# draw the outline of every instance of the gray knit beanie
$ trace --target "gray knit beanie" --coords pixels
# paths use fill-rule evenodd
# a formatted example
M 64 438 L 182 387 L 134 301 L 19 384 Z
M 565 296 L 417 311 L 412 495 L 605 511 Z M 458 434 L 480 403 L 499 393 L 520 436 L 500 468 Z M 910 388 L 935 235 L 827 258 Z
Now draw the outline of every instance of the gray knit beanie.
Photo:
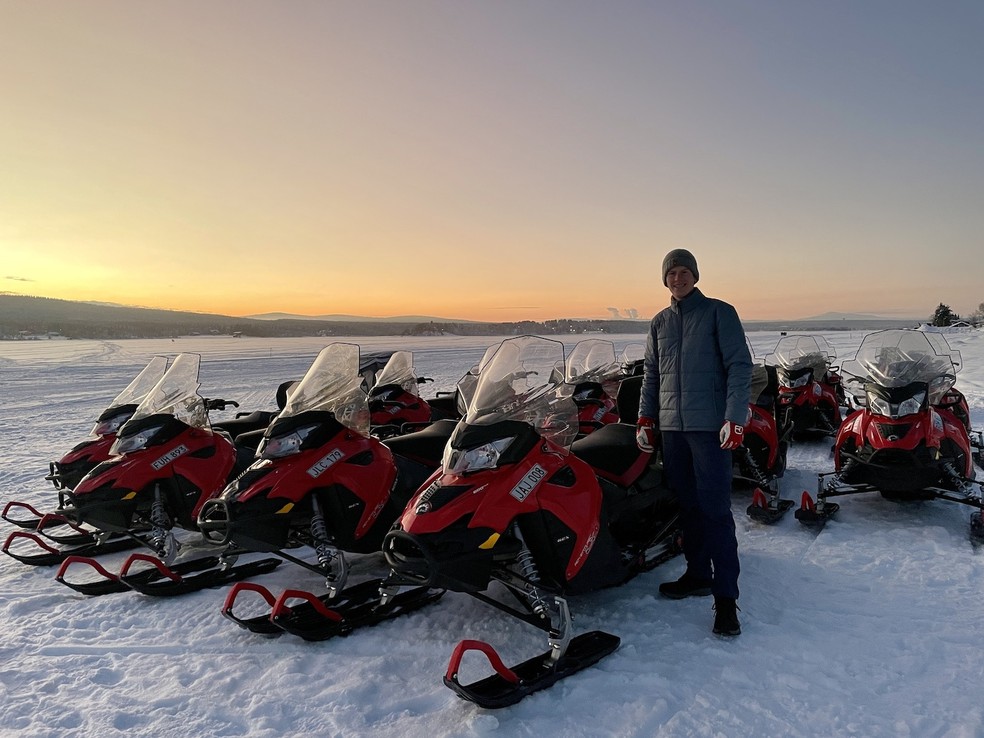
M 662 266 L 662 279 L 664 286 L 667 286 L 667 274 L 673 267 L 685 267 L 691 271 L 694 276 L 695 284 L 699 279 L 699 274 L 695 257 L 688 250 L 682 249 L 673 249 L 665 256 Z

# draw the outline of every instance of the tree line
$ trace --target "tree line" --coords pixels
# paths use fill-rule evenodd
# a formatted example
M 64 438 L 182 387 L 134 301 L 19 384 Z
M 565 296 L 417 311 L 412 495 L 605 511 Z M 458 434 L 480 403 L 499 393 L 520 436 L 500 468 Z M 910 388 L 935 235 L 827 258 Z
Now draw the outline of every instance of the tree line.
M 978 309 L 965 318 L 962 318 L 957 314 L 947 305 L 941 302 L 936 309 L 931 319 L 931 325 L 941 327 L 950 326 L 962 320 L 975 325 L 979 325 L 984 323 L 984 303 L 979 304 Z

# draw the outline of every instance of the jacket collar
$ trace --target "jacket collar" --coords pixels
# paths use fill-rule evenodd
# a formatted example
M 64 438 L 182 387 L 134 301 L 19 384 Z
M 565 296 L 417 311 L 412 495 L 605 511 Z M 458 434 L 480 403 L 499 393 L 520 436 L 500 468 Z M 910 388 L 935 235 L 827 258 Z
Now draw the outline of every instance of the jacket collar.
M 681 301 L 671 296 L 671 309 L 677 312 L 682 312 L 685 307 L 688 311 L 694 309 L 707 299 L 700 290 L 696 286 L 691 293 Z

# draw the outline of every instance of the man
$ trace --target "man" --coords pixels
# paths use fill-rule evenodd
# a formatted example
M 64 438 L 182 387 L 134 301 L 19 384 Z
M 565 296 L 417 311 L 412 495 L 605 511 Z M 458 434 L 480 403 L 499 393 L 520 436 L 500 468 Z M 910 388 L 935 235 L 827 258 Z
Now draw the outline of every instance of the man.
M 642 451 L 654 451 L 656 430 L 661 431 L 666 481 L 679 498 L 686 570 L 679 580 L 660 584 L 660 594 L 673 599 L 714 594 L 714 633 L 729 636 L 741 634 L 737 613 L 739 563 L 734 519 L 731 511 L 732 451 L 742 443 L 744 426 L 747 422 L 752 364 L 741 322 L 732 305 L 707 297 L 695 286 L 699 276 L 696 260 L 688 250 L 676 249 L 667 253 L 662 266 L 663 283 L 671 293 L 671 305 L 652 318 L 646 349 L 636 440 Z

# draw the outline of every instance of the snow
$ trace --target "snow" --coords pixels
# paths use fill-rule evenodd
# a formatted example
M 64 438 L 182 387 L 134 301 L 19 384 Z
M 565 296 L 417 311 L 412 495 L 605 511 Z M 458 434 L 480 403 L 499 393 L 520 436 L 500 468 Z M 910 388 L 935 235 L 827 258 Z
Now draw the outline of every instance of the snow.
M 176 598 L 152 598 L 129 592 L 88 598 L 54 581 L 52 571 L 0 556 L 0 736 L 429 736 L 936 736 L 952 738 L 984 735 L 984 709 L 981 702 L 984 562 L 967 538 L 970 508 L 943 501 L 898 505 L 875 495 L 842 499 L 839 514 L 819 533 L 801 526 L 790 513 L 772 528 L 756 524 L 743 513 L 749 497 L 734 494 L 742 568 L 741 636 L 727 640 L 712 635 L 710 599 L 668 600 L 656 596 L 657 584 L 683 573 L 682 557 L 615 589 L 570 599 L 578 632 L 598 628 L 622 637 L 621 647 L 596 665 L 505 710 L 486 711 L 459 699 L 441 683 L 452 649 L 462 637 L 489 641 L 511 664 L 547 648 L 542 634 L 462 594 L 450 593 L 427 609 L 343 638 L 312 644 L 287 635 L 270 640 L 239 629 L 219 614 L 227 589 L 206 590 Z M 85 436 L 98 413 L 154 355 L 201 352 L 202 395 L 237 400 L 244 409 L 273 409 L 277 384 L 301 376 L 327 339 L 271 339 L 198 337 L 169 340 L 0 342 L 2 503 L 15 498 L 51 510 L 56 494 L 42 478 L 48 465 Z M 423 393 L 449 390 L 495 338 L 351 338 L 365 351 L 411 349 L 418 372 L 436 380 Z M 974 428 L 984 427 L 984 332 L 963 329 L 946 335 L 964 359 L 957 385 L 968 398 Z M 817 472 L 833 470 L 827 442 L 796 444 L 790 451 L 782 496 L 797 500 L 804 489 L 815 492 Z M 291 587 L 320 591 L 316 575 L 286 563 L 255 580 L 276 591 Z M 842 360 L 852 357 L 863 332 L 823 332 Z M 383 574 L 382 558 L 352 556 L 353 577 Z M 467 655 L 461 673 L 464 682 L 486 675 L 488 667 L 477 653 Z M 748 334 L 758 356 L 771 352 L 779 333 Z M 116 569 L 127 554 L 105 556 L 107 568 Z M 642 340 L 637 336 L 617 336 L 616 348 Z

